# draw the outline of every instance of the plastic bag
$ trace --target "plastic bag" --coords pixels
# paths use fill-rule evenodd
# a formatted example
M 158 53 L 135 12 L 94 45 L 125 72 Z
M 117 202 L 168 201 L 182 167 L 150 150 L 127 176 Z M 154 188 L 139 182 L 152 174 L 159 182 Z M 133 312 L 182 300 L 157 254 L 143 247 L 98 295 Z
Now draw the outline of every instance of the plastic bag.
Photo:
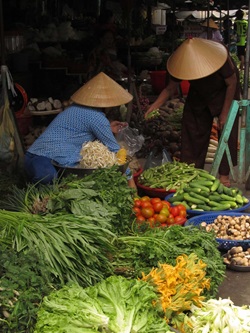
M 7 101 L 4 106 L 2 106 L 0 110 L 0 115 L 2 116 L 0 122 L 0 161 L 2 162 L 9 163 L 13 160 L 15 156 L 14 133 L 14 128 L 12 122 L 8 113 L 9 111 L 9 105 Z
M 123 128 L 118 132 L 118 133 L 116 137 L 117 141 L 119 144 L 121 148 L 125 148 L 127 151 L 127 155 L 131 157 L 133 157 L 135 153 L 139 151 L 142 147 L 144 143 L 145 140 L 143 136 L 138 133 L 140 132 L 136 129 L 128 126 Z
M 156 149 L 151 151 L 148 157 L 145 162 L 144 169 L 145 170 L 154 167 L 159 166 L 168 162 L 172 162 L 172 159 L 168 151 L 164 148 L 160 154 Z

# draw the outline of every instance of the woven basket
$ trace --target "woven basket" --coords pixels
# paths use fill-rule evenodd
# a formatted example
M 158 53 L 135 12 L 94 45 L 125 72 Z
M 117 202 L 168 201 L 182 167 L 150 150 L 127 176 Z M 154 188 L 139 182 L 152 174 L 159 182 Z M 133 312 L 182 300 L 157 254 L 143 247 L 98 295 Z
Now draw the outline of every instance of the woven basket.
M 205 214 L 193 217 L 187 220 L 187 221 L 184 226 L 194 226 L 199 227 L 202 222 L 207 222 L 205 223 L 209 224 L 213 223 L 216 218 L 220 215 L 234 216 L 238 217 L 243 215 L 250 216 L 250 214 L 245 213 L 229 212 L 226 211 L 222 212 L 218 212 L 209 214 Z M 230 240 L 218 238 L 216 238 L 217 243 L 218 241 L 219 247 L 218 245 L 219 250 L 227 251 L 231 249 L 232 247 L 237 246 L 242 246 L 243 250 L 245 250 L 250 247 L 250 239 L 246 240 Z

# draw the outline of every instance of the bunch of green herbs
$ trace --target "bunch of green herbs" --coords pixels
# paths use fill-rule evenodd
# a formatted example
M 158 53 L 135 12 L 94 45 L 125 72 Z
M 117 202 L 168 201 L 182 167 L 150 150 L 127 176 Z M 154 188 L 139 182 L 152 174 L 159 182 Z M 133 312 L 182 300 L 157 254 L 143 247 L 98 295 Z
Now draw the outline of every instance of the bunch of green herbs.
M 44 216 L 22 212 L 15 212 L 0 210 L 0 244 L 4 244 L 8 249 L 12 248 L 17 252 L 34 251 L 38 257 L 45 261 L 48 270 L 55 280 L 63 284 L 69 281 L 74 281 L 84 286 L 88 286 L 97 282 L 106 276 L 112 273 L 112 269 L 108 259 L 108 254 L 113 252 L 113 248 L 110 240 L 116 236 L 110 231 L 111 227 L 110 223 L 104 218 L 89 216 L 75 216 L 72 214 L 48 214 Z
M 5 333 L 17 332 L 20 333 L 30 333 L 34 331 L 34 327 L 37 319 L 37 312 L 44 296 L 48 295 L 54 290 L 61 287 L 61 285 L 56 285 L 53 280 L 50 274 L 46 264 L 42 259 L 38 257 L 35 251 L 28 251 L 17 252 L 12 249 L 6 247 L 1 244 L 0 249 L 1 253 L 0 260 L 0 332 Z
M 115 272 L 130 278 L 140 277 L 143 271 L 146 275 L 151 271 L 152 267 L 157 267 L 159 263 L 166 263 L 172 265 L 176 265 L 176 258 L 183 254 L 189 255 L 193 253 L 207 265 L 206 270 L 206 276 L 211 279 L 211 287 L 206 293 L 206 297 L 212 297 L 216 295 L 219 287 L 225 276 L 225 266 L 214 235 L 198 228 L 174 225 L 167 228 L 148 228 L 145 232 L 137 231 L 132 235 L 128 236 L 122 236 L 116 239 L 114 244 L 116 248 L 115 255 L 113 258 L 113 264 Z

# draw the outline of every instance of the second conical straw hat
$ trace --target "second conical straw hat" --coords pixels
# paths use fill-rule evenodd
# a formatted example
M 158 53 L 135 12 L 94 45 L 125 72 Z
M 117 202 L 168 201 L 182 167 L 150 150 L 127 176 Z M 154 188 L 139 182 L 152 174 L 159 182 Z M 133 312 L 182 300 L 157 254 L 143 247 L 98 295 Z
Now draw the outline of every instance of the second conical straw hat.
M 215 20 L 210 19 L 208 20 L 207 20 L 201 24 L 201 26 L 215 29 L 219 29 L 219 26 L 213 21 Z
M 169 74 L 178 79 L 185 80 L 193 80 L 202 78 L 208 76 L 212 74 L 222 67 L 228 57 L 228 53 L 226 48 L 221 44 L 217 42 L 205 39 L 199 38 L 191 38 L 184 41 L 169 58 L 167 62 L 167 67 Z
M 93 107 L 101 107 L 99 108 L 113 107 L 128 103 L 133 99 L 133 96 L 128 92 L 120 85 L 108 76 L 105 73 L 101 72 L 94 77 L 85 84 L 79 89 L 71 96 L 71 100 L 76 103 L 82 105 Z

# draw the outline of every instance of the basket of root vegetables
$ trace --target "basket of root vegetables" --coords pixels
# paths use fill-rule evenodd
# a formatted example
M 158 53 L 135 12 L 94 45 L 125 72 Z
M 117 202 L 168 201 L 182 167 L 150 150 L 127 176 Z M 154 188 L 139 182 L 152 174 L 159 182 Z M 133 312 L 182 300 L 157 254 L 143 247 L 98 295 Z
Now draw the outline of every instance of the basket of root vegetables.
M 250 271 L 250 247 L 245 250 L 240 246 L 235 246 L 228 250 L 226 254 L 223 255 L 223 260 L 226 265 L 227 268 L 232 270 L 239 271 Z
M 245 213 L 229 212 L 223 212 L 223 215 L 220 211 L 220 213 L 214 213 L 195 216 L 187 220 L 184 226 L 191 226 L 198 227 L 204 229 L 208 232 L 214 232 L 215 236 L 218 243 L 218 247 L 220 250 L 227 251 L 234 247 L 240 246 L 244 251 L 250 248 L 250 214 Z

